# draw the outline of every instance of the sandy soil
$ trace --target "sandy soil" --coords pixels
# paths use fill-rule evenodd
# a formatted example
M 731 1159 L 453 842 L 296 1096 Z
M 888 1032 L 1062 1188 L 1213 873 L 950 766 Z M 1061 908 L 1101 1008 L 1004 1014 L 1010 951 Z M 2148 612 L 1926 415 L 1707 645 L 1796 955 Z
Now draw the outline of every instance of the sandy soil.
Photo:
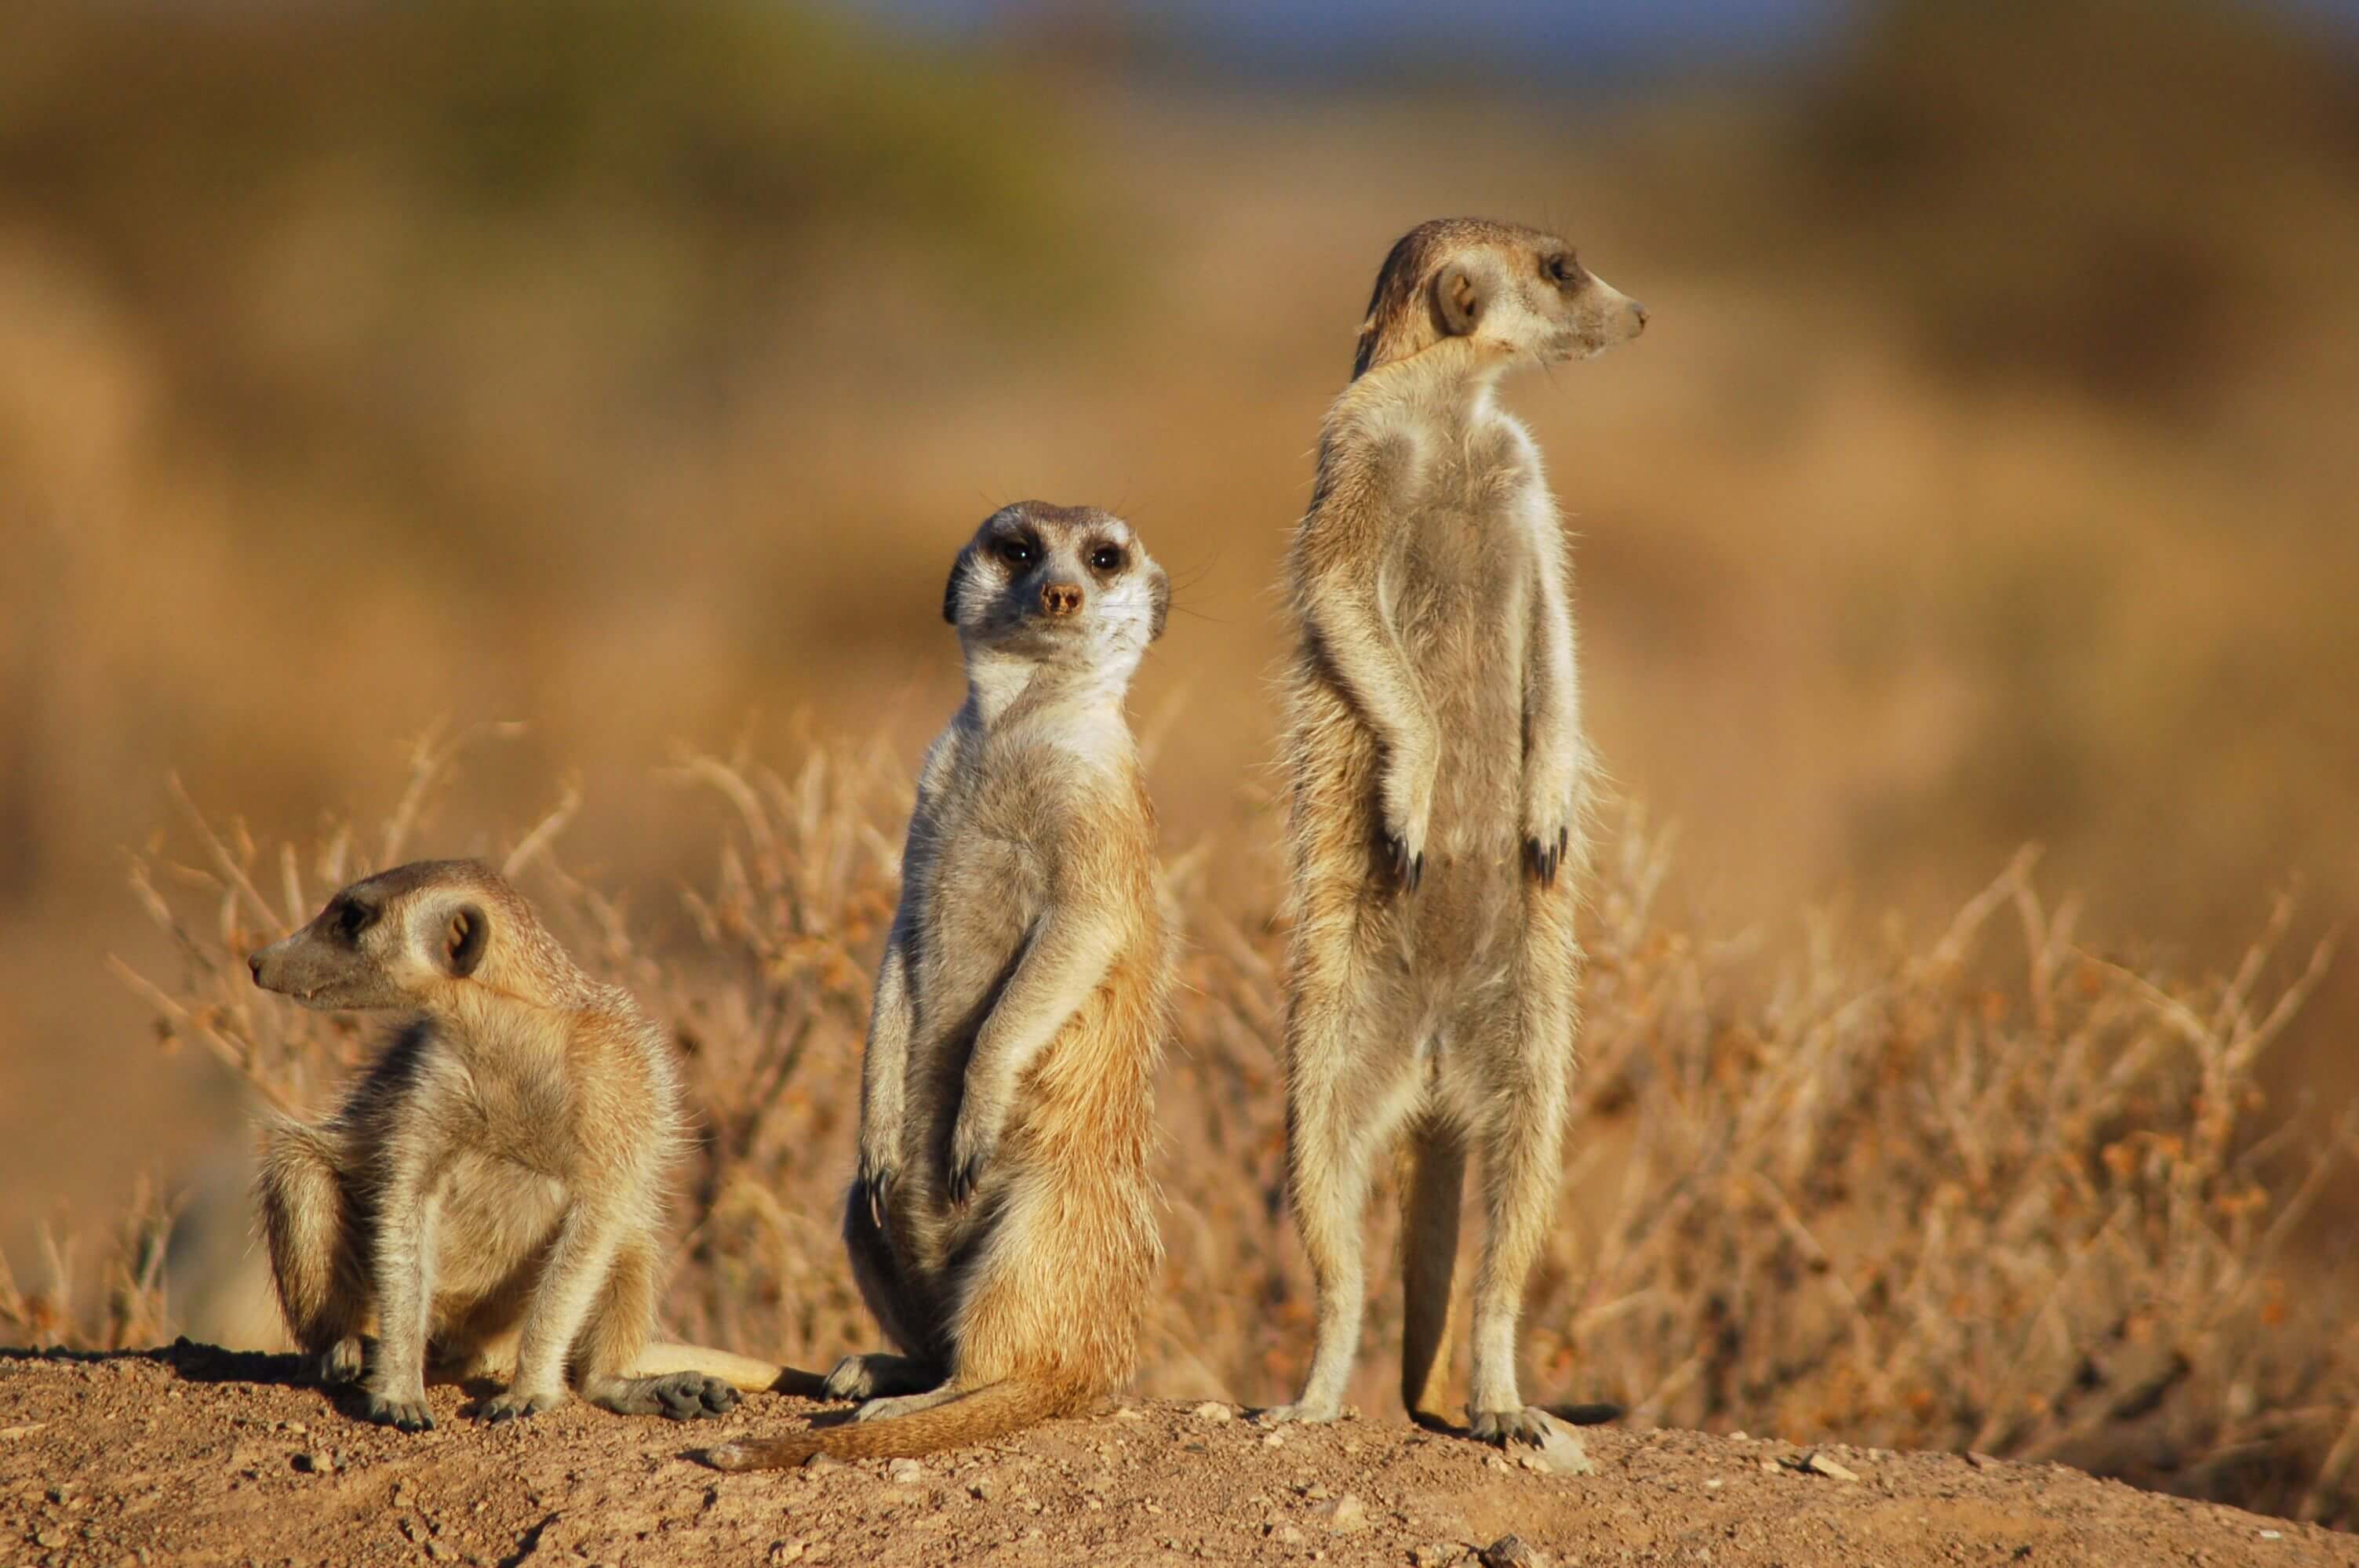
M 437 1430 L 408 1437 L 349 1420 L 285 1359 L 182 1344 L 160 1352 L 93 1356 L 0 1352 L 0 1564 L 439 1563 L 473 1564 L 1089 1563 L 1311 1562 L 1337 1564 L 2359 1564 L 2359 1537 L 2141 1492 L 2061 1467 L 1593 1427 L 1582 1433 L 1593 1475 L 1549 1474 L 1510 1464 L 1473 1443 L 1377 1418 L 1269 1434 L 1227 1407 L 1137 1402 L 1094 1419 L 1057 1422 L 1006 1443 L 928 1458 L 724 1477 L 682 1457 L 722 1433 L 781 1431 L 816 1408 L 768 1395 L 698 1429 L 619 1419 L 578 1407 L 496 1429 L 469 1420 L 467 1390 L 433 1389 Z

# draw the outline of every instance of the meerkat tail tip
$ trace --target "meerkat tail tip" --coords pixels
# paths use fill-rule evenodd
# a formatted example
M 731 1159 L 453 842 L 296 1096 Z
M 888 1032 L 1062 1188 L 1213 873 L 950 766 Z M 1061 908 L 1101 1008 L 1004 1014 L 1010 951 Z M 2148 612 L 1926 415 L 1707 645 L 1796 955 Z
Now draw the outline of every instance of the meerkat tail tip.
M 746 1456 L 737 1443 L 724 1443 L 695 1451 L 691 1456 L 711 1468 L 725 1472 L 734 1472 L 744 1468 Z

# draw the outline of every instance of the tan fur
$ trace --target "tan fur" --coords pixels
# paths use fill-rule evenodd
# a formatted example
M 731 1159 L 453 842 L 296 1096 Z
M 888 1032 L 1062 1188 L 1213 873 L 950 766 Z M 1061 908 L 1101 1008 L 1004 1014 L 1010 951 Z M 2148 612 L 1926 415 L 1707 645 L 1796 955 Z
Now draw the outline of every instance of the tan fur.
M 1375 289 L 1352 382 L 1326 418 L 1313 501 L 1292 542 L 1289 581 L 1300 642 L 1287 676 L 1292 916 L 1287 1030 L 1289 1155 L 1295 1213 L 1318 1285 L 1317 1347 L 1301 1398 L 1271 1419 L 1324 1421 L 1339 1414 L 1359 1335 L 1364 1287 L 1361 1223 L 1375 1161 L 1404 1142 L 1404 1402 L 1432 1420 L 1445 1379 L 1451 1282 L 1465 1155 L 1478 1153 L 1488 1234 L 1473 1293 L 1470 1415 L 1478 1438 L 1538 1440 L 1540 1427 L 1517 1393 L 1514 1344 L 1521 1291 L 1552 1205 L 1577 1027 L 1573 881 L 1585 865 L 1583 749 L 1562 536 L 1529 433 L 1494 402 L 1495 381 L 1511 366 L 1596 354 L 1643 328 L 1645 311 L 1582 269 L 1561 240 L 1511 225 L 1454 219 L 1423 225 L 1395 245 Z
M 255 983 L 322 1010 L 406 1008 L 411 1015 L 325 1123 L 277 1119 L 266 1129 L 257 1195 L 277 1289 L 291 1334 L 332 1382 L 362 1374 L 364 1330 L 378 1330 L 363 1407 L 369 1419 L 415 1431 L 431 1426 L 422 1390 L 429 1356 L 446 1372 L 479 1375 L 513 1354 L 514 1380 L 483 1412 L 495 1421 L 545 1410 L 566 1399 L 568 1372 L 587 1400 L 620 1413 L 714 1414 L 734 1403 L 734 1386 L 792 1386 L 784 1369 L 697 1348 L 647 1344 L 660 1282 L 666 1181 L 686 1148 L 680 1089 L 668 1044 L 626 992 L 584 976 L 506 881 L 473 861 L 414 863 L 353 884 L 302 929 L 251 956 Z
M 969 698 L 928 754 L 905 853 L 903 896 L 881 967 L 864 1063 L 859 1174 L 847 1201 L 845 1233 L 856 1279 L 899 1356 L 848 1356 L 829 1377 L 832 1394 L 867 1399 L 852 1423 L 710 1450 L 707 1461 L 729 1470 L 795 1465 L 817 1452 L 843 1457 L 911 1455 L 987 1439 L 1090 1404 L 1128 1377 L 1160 1251 L 1149 1171 L 1152 1079 L 1165 1029 L 1171 961 L 1159 904 L 1153 819 L 1122 703 L 1133 670 L 1163 621 L 1169 585 L 1124 522 L 1100 511 L 1026 503 L 994 515 L 958 558 L 944 601 L 968 659 Z

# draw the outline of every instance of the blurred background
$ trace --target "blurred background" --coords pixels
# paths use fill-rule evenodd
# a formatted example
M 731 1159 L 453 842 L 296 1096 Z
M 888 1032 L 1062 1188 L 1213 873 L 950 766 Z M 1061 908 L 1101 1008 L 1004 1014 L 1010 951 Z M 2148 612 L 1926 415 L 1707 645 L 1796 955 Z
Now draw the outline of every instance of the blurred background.
M 2046 886 L 2085 892 L 2092 941 L 2199 973 L 2230 964 L 2288 887 L 2310 936 L 2359 913 L 2359 25 L 2350 5 L 2216 0 L 1347 4 L 1326 0 L 1104 5 L 908 0 L 862 12 L 764 0 L 409 5 L 21 0 L 0 9 L 0 1247 L 23 1259 L 38 1224 L 103 1228 L 147 1169 L 174 1185 L 242 1180 L 246 1105 L 202 1053 L 158 1051 L 151 1009 L 104 963 L 169 965 L 124 875 L 133 850 L 194 855 L 168 780 L 268 844 L 392 807 L 416 737 L 438 723 L 526 720 L 525 735 L 472 760 L 436 819 L 441 854 L 512 838 L 578 780 L 567 855 L 663 931 L 712 820 L 661 771 L 685 746 L 790 757 L 802 737 L 884 734 L 912 762 L 960 691 L 938 593 L 953 550 L 996 504 L 1032 495 L 1122 509 L 1176 576 L 1179 610 L 1139 684 L 1168 849 L 1259 860 L 1270 847 L 1277 564 L 1377 262 L 1421 218 L 1468 212 L 1557 227 L 1655 320 L 1640 344 L 1509 387 L 1544 449 L 1576 546 L 1590 725 L 1619 792 L 1680 827 L 1683 894 L 1724 930 L 1793 934 L 1807 907 L 1936 920 L 2036 840 Z M 2282 1104 L 2338 1106 L 2358 1084 L 2359 964 L 2345 959 L 2272 1066 Z

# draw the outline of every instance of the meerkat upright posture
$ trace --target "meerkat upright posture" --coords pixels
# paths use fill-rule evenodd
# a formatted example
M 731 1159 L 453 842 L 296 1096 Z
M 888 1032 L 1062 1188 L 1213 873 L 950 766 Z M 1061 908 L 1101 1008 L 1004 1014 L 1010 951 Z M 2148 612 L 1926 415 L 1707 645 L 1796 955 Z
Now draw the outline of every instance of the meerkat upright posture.
M 428 1355 L 462 1372 L 487 1367 L 495 1343 L 516 1334 L 514 1380 L 483 1412 L 493 1422 L 536 1413 L 565 1400 L 569 1371 L 588 1401 L 621 1414 L 714 1415 L 736 1402 L 732 1374 L 749 1388 L 776 1387 L 783 1369 L 694 1347 L 647 1345 L 659 1286 L 665 1183 L 686 1146 L 680 1089 L 667 1042 L 625 991 L 583 975 L 506 881 L 473 860 L 408 864 L 343 888 L 310 924 L 249 958 L 255 983 L 320 1010 L 407 1008 L 413 1013 L 331 1119 L 316 1125 L 278 1117 L 266 1129 L 257 1194 L 277 1293 L 291 1333 L 331 1384 L 362 1375 L 362 1334 L 375 1317 L 378 1349 L 367 1374 L 365 1414 L 408 1432 L 432 1427 L 423 1390 Z
M 912 1455 L 987 1439 L 1075 1409 L 1109 1392 L 1129 1375 L 1160 1248 L 1149 1168 L 1152 1075 L 1164 1035 L 1171 962 L 1158 898 L 1154 822 L 1123 703 L 1133 671 L 1167 617 L 1169 581 L 1122 520 L 1102 511 L 1027 502 L 990 517 L 955 561 L 942 606 L 965 650 L 969 695 L 926 757 L 906 844 L 903 894 L 880 968 L 864 1060 L 858 1171 L 843 1222 L 852 1264 L 865 1300 L 901 1354 L 847 1356 L 828 1377 L 832 1396 L 866 1399 L 852 1423 L 709 1450 L 708 1462 L 729 1470 L 792 1465 L 821 1451 L 840 1457 Z
M 1313 498 L 1290 546 L 1290 591 L 1300 638 L 1287 677 L 1293 931 L 1288 970 L 1288 1104 L 1291 1196 L 1318 1289 L 1316 1348 L 1300 1399 L 1269 1418 L 1324 1421 L 1340 1414 L 1363 1318 L 1363 1216 L 1375 1162 L 1405 1136 L 1403 1399 L 1413 1416 L 1438 1415 L 1463 1169 L 1470 1148 L 1480 1156 L 1487 1234 L 1473 1296 L 1470 1418 L 1476 1438 L 1539 1442 L 1540 1421 L 1519 1397 L 1515 1346 L 1521 1293 L 1552 1208 L 1577 1031 L 1574 881 L 1584 866 L 1584 769 L 1564 540 L 1531 437 L 1494 398 L 1508 369 L 1593 355 L 1640 332 L 1646 311 L 1585 270 L 1564 241 L 1518 226 L 1457 219 L 1423 223 L 1395 245 L 1376 281 L 1350 384 L 1326 416 Z

